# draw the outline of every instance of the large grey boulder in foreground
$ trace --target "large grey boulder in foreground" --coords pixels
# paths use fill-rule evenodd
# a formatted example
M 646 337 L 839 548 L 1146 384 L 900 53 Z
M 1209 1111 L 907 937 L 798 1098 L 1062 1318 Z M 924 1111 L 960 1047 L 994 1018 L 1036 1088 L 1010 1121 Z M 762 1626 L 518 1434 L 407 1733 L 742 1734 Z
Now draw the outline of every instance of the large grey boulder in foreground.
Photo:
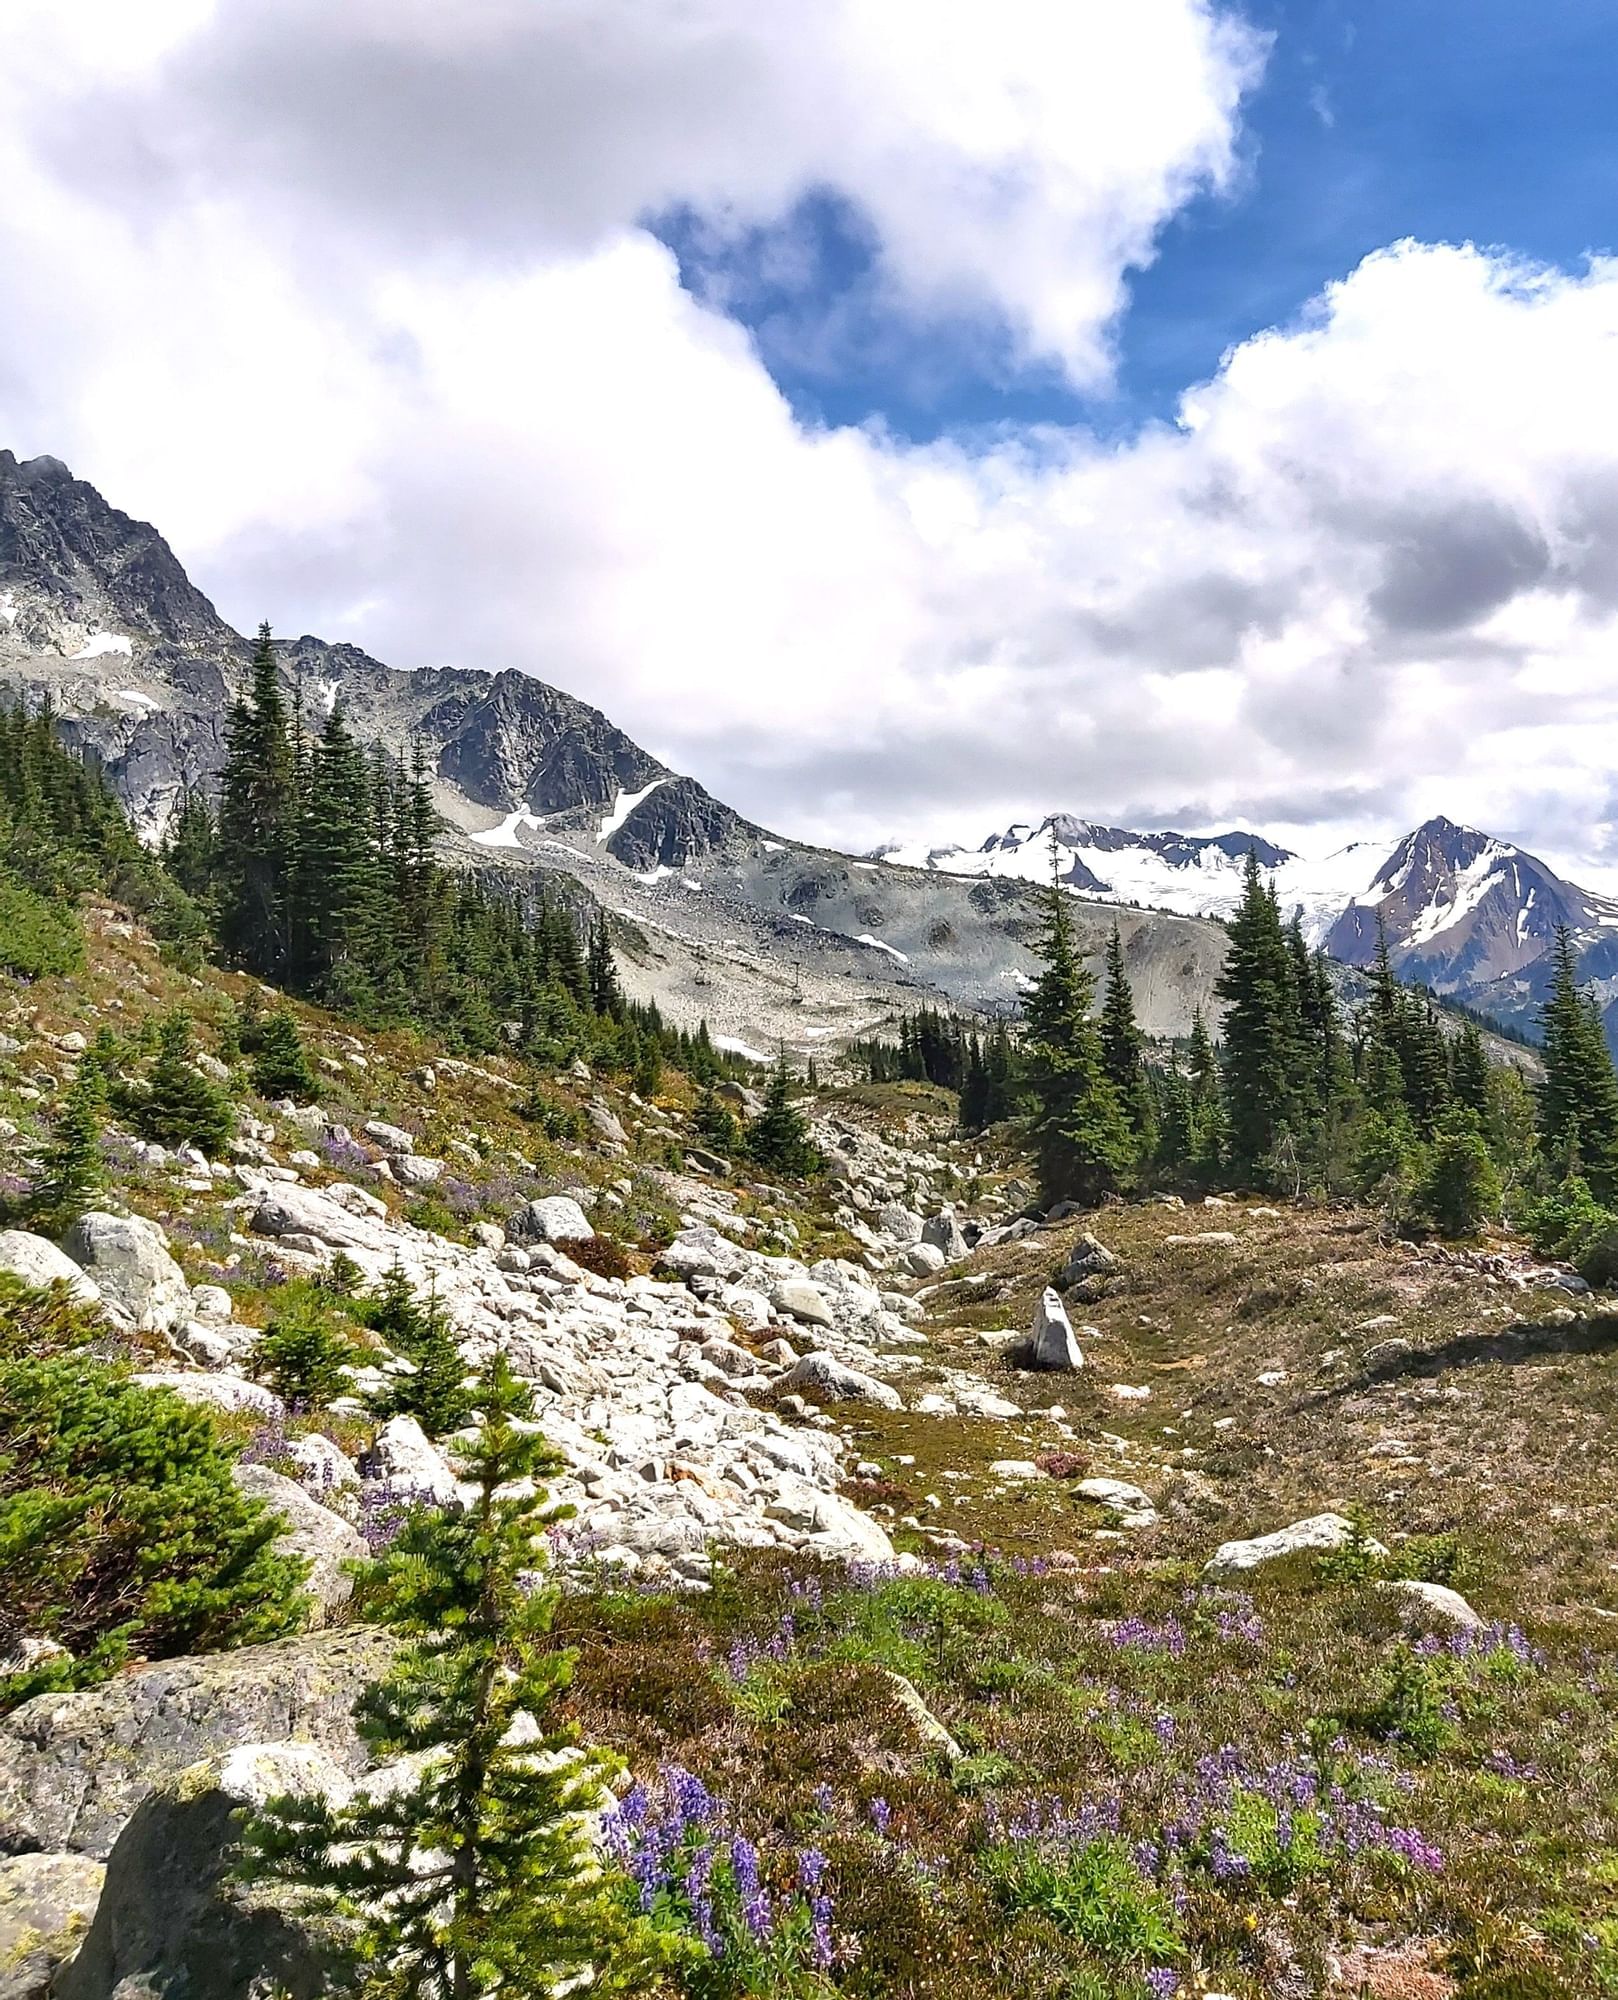
M 0 1721 L 0 1850 L 80 1853 L 104 1860 L 139 1803 L 151 1790 L 202 1758 L 251 1742 L 305 1740 L 322 1748 L 352 1774 L 364 1768 L 366 1758 L 353 1726 L 352 1707 L 363 1687 L 382 1672 L 393 1648 L 384 1634 L 362 1628 L 154 1664 L 82 1693 L 40 1695 Z
M 101 1863 L 76 1854 L 30 1854 L 0 1859 L 0 2000 L 45 2000 L 54 1970 L 76 1950 L 98 1905 L 105 1871 Z
M 285 1889 L 233 1884 L 227 1874 L 240 1829 L 236 1815 L 283 1794 L 322 1795 L 341 1805 L 351 1791 L 348 1776 L 325 1752 L 307 1742 L 243 1746 L 178 1772 L 141 1802 L 112 1852 L 99 1905 L 84 1944 L 57 1980 L 52 2000 L 108 2000 L 111 1995 L 162 1995 L 177 2000 L 256 2000 L 273 1992 L 283 2000 L 315 2000 L 330 1992 L 321 1944 L 336 1935 L 327 1924 L 295 1914 Z
M 171 1255 L 162 1228 L 142 1217 L 91 1211 L 79 1217 L 70 1230 L 64 1246 L 68 1254 L 99 1289 L 103 1296 L 129 1314 L 141 1330 L 167 1331 L 191 1314 L 190 1290 L 180 1266 Z

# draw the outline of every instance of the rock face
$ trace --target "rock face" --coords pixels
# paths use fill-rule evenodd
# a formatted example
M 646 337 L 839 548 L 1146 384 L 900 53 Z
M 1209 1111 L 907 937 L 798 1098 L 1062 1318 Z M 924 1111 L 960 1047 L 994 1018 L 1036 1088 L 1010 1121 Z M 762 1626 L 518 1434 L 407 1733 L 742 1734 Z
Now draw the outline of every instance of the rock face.
M 1060 1297 L 1054 1289 L 1046 1288 L 1036 1308 L 1032 1331 L 1032 1352 L 1034 1364 L 1040 1368 L 1068 1372 L 1083 1370 L 1085 1359 Z
M 253 1741 L 304 1739 L 323 1748 L 350 1774 L 364 1768 L 365 1755 L 353 1728 L 352 1707 L 364 1685 L 382 1671 L 392 1650 L 389 1640 L 375 1631 L 358 1629 L 150 1665 L 86 1692 L 37 1696 L 0 1721 L 0 1850 L 70 1852 L 104 1860 L 141 1799 L 155 1786 L 208 1755 Z
M 516 1211 L 507 1224 L 507 1234 L 514 1242 L 552 1242 L 593 1238 L 595 1232 L 577 1201 L 568 1196 L 550 1196 L 530 1201 Z
M 1353 1538 L 1353 1524 L 1340 1513 L 1326 1512 L 1299 1521 L 1265 1536 L 1223 1543 L 1204 1567 L 1204 1576 L 1215 1581 L 1246 1573 L 1265 1564 L 1303 1553 L 1327 1553 L 1344 1547 Z M 1370 1554 L 1387 1554 L 1385 1547 L 1369 1539 L 1363 1544 Z
M 94 1914 L 101 1894 L 105 1871 L 102 1864 L 77 1854 L 31 1854 L 0 1859 L 0 2000 L 45 2000 L 54 1970 L 76 1950 Z
M 275 1545 L 281 1553 L 302 1557 L 309 1566 L 303 1589 L 313 1608 L 312 1624 L 325 1624 L 352 1597 L 354 1578 L 348 1566 L 367 1557 L 367 1547 L 355 1529 L 335 1513 L 319 1503 L 297 1482 L 262 1465 L 238 1463 L 234 1469 L 235 1484 L 244 1492 L 273 1508 L 287 1522 Z
M 144 1218 L 89 1211 L 75 1222 L 64 1244 L 70 1257 L 89 1275 L 105 1297 L 130 1315 L 140 1329 L 165 1332 L 190 1315 L 190 1291 L 180 1267 L 170 1254 L 162 1229 Z
M 254 2000 L 271 1991 L 290 2000 L 314 2000 L 332 1990 L 322 1964 L 321 1932 L 273 1890 L 231 1885 L 226 1874 L 240 1811 L 282 1794 L 324 1795 L 341 1804 L 351 1790 L 348 1773 L 315 1744 L 286 1742 L 241 1747 L 178 1772 L 140 1803 L 112 1850 L 99 1906 L 81 1949 L 58 1979 L 53 2000 L 107 2000 L 112 1994 L 174 1994 L 210 2000 Z
M 26 1284 L 43 1288 L 56 1281 L 66 1282 L 75 1299 L 87 1304 L 98 1303 L 101 1295 L 98 1287 L 71 1258 L 47 1239 L 22 1230 L 0 1230 L 0 1271 L 9 1273 Z

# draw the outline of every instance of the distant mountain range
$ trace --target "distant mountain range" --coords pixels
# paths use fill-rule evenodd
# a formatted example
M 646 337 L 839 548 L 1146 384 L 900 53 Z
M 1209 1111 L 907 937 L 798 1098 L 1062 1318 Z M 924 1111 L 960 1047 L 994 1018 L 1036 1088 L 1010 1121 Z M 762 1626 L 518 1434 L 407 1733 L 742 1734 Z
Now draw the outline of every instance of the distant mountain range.
M 405 757 L 423 751 L 452 846 L 466 865 L 507 875 L 519 889 L 561 877 L 612 914 L 625 986 L 683 1023 L 705 1017 L 723 1041 L 763 1056 L 783 1040 L 801 1052 L 874 1029 L 900 1009 L 942 999 L 995 1013 L 1011 1010 L 1033 969 L 1041 905 L 1031 884 L 893 869 L 770 834 L 646 752 L 606 716 L 526 670 L 392 669 L 353 646 L 307 636 L 277 643 L 285 686 L 315 728 L 338 702 L 355 736 Z M 186 787 L 210 782 L 222 766 L 226 709 L 246 680 L 251 648 L 194 585 L 156 528 L 119 512 L 57 459 L 0 453 L 0 689 L 55 704 L 67 740 L 96 754 L 146 837 L 157 838 Z M 1200 918 L 1144 912 L 1124 917 L 1126 958 L 1144 1025 L 1156 1035 L 1185 1033 L 1194 1006 L 1208 1007 L 1225 946 L 1220 928 Z M 1114 919 L 1102 904 L 1076 909 L 1081 948 L 1097 959 Z
M 1400 975 L 1520 1028 L 1532 1030 L 1549 975 L 1548 955 L 1558 925 L 1567 924 L 1579 947 L 1581 976 L 1595 988 L 1610 1037 L 1618 1044 L 1618 902 L 1566 882 L 1533 854 L 1495 837 L 1435 816 L 1388 848 L 1360 841 L 1319 859 L 1308 859 L 1247 831 L 1193 837 L 1173 832 L 1140 833 L 1056 814 L 1039 823 L 1017 823 L 976 847 L 885 847 L 873 856 L 887 865 L 977 878 L 1049 881 L 1053 842 L 1058 878 L 1079 897 L 1223 918 L 1236 907 L 1249 851 L 1275 884 L 1285 916 L 1297 915 L 1309 940 L 1346 964 L 1365 966 L 1374 955 L 1379 917 Z

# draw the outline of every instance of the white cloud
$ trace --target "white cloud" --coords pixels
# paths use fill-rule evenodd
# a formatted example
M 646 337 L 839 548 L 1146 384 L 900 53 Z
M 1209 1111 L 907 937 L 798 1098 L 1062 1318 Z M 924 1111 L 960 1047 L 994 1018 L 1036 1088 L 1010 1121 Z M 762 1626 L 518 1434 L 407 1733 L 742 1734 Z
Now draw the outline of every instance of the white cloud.
M 1094 379 L 1127 271 L 1192 187 L 1226 180 L 1252 39 L 1188 0 L 1103 10 L 1054 5 L 976 6 L 831 6 L 404 4 L 176 6 L 146 43 L 94 7 L 25 16 L 24 53 L 0 88 L 0 257 L 10 296 L 0 335 L 0 442 L 64 457 L 119 505 L 157 520 L 230 617 L 355 639 L 388 660 L 523 666 L 583 696 L 755 818 L 822 839 L 968 835 L 1058 803 L 1098 817 L 1259 820 L 1310 844 L 1442 809 L 1570 854 L 1612 846 L 1613 637 L 1618 593 L 1618 448 L 1601 426 L 1618 334 L 1618 267 L 1551 273 L 1464 248 L 1401 244 L 1365 262 L 1288 326 L 1246 342 L 1184 403 L 1183 422 L 1118 445 L 1059 431 L 910 449 L 876 432 L 800 427 L 738 325 L 683 292 L 674 259 L 636 220 L 650 206 L 693 201 L 722 226 L 771 218 L 824 179 L 866 210 L 892 291 L 918 315 L 969 300 L 1003 315 L 1023 347 Z

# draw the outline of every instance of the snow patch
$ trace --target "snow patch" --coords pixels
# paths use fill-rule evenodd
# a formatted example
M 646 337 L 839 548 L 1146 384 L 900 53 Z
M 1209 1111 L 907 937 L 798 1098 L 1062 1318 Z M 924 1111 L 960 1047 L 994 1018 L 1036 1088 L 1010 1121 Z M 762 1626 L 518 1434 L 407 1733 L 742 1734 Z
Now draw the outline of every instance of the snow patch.
M 145 711 L 157 711 L 160 707 L 160 703 L 150 696 L 139 690 L 131 688 L 119 688 L 111 691 L 112 698 L 128 702 Z
M 329 718 L 334 712 L 340 691 L 340 683 L 335 677 L 321 680 L 317 688 L 317 699 L 324 715 Z
M 812 928 L 816 928 L 811 919 L 799 913 L 789 913 L 789 920 L 800 925 Z
M 470 838 L 476 843 L 488 847 L 521 849 L 522 843 L 517 835 L 522 827 L 535 832 L 544 824 L 548 815 L 536 815 L 526 801 L 503 820 L 498 826 L 473 833 Z
M 762 851 L 776 853 L 784 851 L 784 844 L 776 841 L 765 840 L 761 843 Z
M 9 626 L 16 624 L 18 614 L 14 594 L 8 591 L 0 594 L 0 621 Z
M 877 937 L 867 934 L 859 934 L 855 941 L 888 954 L 903 963 L 910 963 L 907 955 Z
M 108 655 L 132 656 L 132 641 L 127 637 L 104 631 L 99 631 L 91 634 L 85 644 L 71 656 L 75 660 L 86 660 Z
M 768 1064 L 771 1059 L 738 1038 L 720 1035 L 712 1038 L 714 1047 L 722 1052 L 730 1053 L 759 1064 Z
M 625 822 L 632 812 L 652 794 L 666 780 L 659 778 L 640 791 L 631 793 L 619 791 L 612 809 L 602 821 L 596 838 L 598 843 L 606 842 Z

